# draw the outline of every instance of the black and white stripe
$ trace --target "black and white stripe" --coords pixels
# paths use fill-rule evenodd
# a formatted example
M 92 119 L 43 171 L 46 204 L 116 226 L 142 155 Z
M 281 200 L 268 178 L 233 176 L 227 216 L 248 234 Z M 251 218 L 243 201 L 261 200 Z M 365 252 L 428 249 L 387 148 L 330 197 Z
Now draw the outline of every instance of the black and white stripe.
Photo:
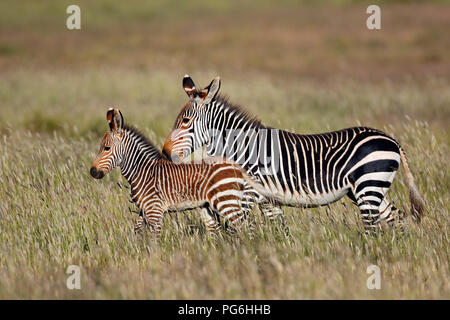
M 255 188 L 260 194 L 286 205 L 311 207 L 329 204 L 347 195 L 357 204 L 361 212 L 366 230 L 377 228 L 381 221 L 391 222 L 396 217 L 400 216 L 400 211 L 387 201 L 386 195 L 402 159 L 407 171 L 409 189 L 417 191 L 403 151 L 395 140 L 380 130 L 364 127 L 349 128 L 338 131 L 309 135 L 301 135 L 282 130 L 266 127 L 223 97 L 218 96 L 206 103 L 192 98 L 179 114 L 173 131 L 165 145 L 164 152 L 175 158 L 185 158 L 196 149 L 206 144 L 207 156 L 223 156 L 241 165 L 258 183 Z M 424 204 L 416 191 L 412 198 L 414 212 L 419 214 Z
M 176 164 L 165 159 L 154 145 L 149 142 L 145 137 L 134 128 L 122 125 L 122 120 L 118 120 L 118 128 L 111 124 L 111 131 L 107 132 L 101 141 L 99 153 L 91 168 L 91 175 L 95 178 L 102 178 L 118 165 L 124 177 L 131 186 L 131 200 L 140 208 L 141 212 L 135 227 L 136 231 L 140 230 L 145 223 L 159 236 L 162 225 L 162 220 L 164 212 L 202 208 L 200 215 L 209 230 L 216 230 L 219 226 L 215 218 L 216 214 L 222 217 L 234 228 L 239 227 L 245 219 L 245 211 L 242 207 L 245 187 L 249 178 L 241 167 L 222 158 L 214 158 L 198 164 Z M 121 114 L 114 109 L 108 112 L 115 112 L 116 116 L 121 118 Z

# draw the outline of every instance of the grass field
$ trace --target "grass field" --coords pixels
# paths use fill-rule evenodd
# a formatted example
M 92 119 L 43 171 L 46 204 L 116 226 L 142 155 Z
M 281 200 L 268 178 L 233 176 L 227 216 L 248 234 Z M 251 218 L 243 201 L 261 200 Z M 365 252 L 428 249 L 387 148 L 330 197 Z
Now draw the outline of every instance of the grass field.
M 335 1 L 330 5 L 315 5 L 286 1 L 280 6 L 269 0 L 255 10 L 253 1 L 241 1 L 233 7 L 222 1 L 207 7 L 195 0 L 188 8 L 170 2 L 137 2 L 135 10 L 114 2 L 80 3 L 87 20 L 80 31 L 65 30 L 65 2 L 44 1 L 39 5 L 26 1 L 0 4 L 0 121 L 0 299 L 128 298 L 165 299 L 369 299 L 450 298 L 449 238 L 450 74 L 450 40 L 444 31 L 450 27 L 449 5 L 445 2 L 382 5 L 383 31 L 371 34 L 364 26 L 364 2 Z M 109 106 L 120 107 L 126 122 L 138 127 L 160 147 L 187 98 L 181 87 L 181 77 L 188 72 L 198 84 L 206 85 L 218 73 L 222 79 L 222 92 L 260 118 L 265 124 L 302 133 L 322 132 L 361 124 L 385 130 L 399 140 L 406 152 L 417 184 L 427 204 L 425 217 L 420 225 L 408 219 L 404 235 L 392 230 L 375 237 L 364 237 L 358 211 L 348 200 L 313 209 L 284 208 L 292 238 L 286 238 L 276 225 L 263 221 L 257 209 L 253 215 L 258 227 L 253 238 L 247 234 L 208 236 L 195 212 L 170 214 L 165 217 L 161 243 L 155 243 L 146 235 L 135 235 L 132 230 L 136 215 L 123 179 L 117 170 L 99 182 L 88 174 L 100 140 L 107 128 L 105 114 Z M 401 168 L 389 195 L 396 205 L 409 211 L 410 205 Z M 70 265 L 81 266 L 81 290 L 67 290 L 65 269 Z M 382 278 L 380 290 L 368 290 L 366 268 L 372 264 L 380 266 Z

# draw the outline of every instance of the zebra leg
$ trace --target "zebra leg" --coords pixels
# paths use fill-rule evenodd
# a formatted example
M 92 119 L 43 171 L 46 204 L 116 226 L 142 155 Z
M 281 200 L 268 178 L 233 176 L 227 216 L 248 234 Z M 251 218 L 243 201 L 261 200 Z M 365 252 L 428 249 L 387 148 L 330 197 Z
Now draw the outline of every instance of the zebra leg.
M 220 226 L 215 218 L 215 215 L 213 211 L 208 207 L 209 208 L 202 208 L 199 213 L 201 218 L 205 225 L 208 232 L 215 233 L 217 232 L 220 227 Z
M 349 180 L 353 187 L 351 191 L 352 195 L 350 196 L 356 203 L 360 210 L 366 234 L 370 234 L 378 232 L 381 226 L 380 221 L 390 216 L 391 211 L 389 203 L 384 199 L 395 176 L 396 170 L 390 162 L 383 166 L 383 162 L 378 162 L 376 167 L 372 162 L 370 162 L 359 167 L 349 176 Z
M 144 216 L 139 216 L 135 224 L 134 229 L 135 234 L 139 233 L 142 229 L 145 223 L 145 221 L 143 217 Z
M 267 217 L 271 222 L 276 220 L 280 222 L 283 228 L 288 235 L 289 231 L 286 225 L 284 217 L 284 212 L 280 207 L 276 206 L 260 194 L 248 184 L 246 184 L 243 198 L 242 203 L 242 207 L 244 212 L 246 216 L 254 207 L 257 203 L 260 210 L 264 217 Z
M 283 210 L 279 207 L 276 206 L 272 203 L 266 199 L 265 198 L 259 202 L 258 206 L 263 215 L 269 219 L 270 221 L 274 221 L 276 220 L 280 221 L 284 226 L 285 223 L 284 214 Z
M 151 232 L 154 234 L 157 239 L 160 239 L 161 232 L 162 226 L 163 214 L 163 210 L 159 208 L 152 208 L 151 210 L 145 211 L 144 210 L 143 217 L 144 219 Z
M 268 200 L 264 198 L 258 203 L 258 206 L 263 215 L 269 219 L 269 221 L 278 221 L 280 224 L 282 229 L 286 236 L 290 236 L 290 233 L 289 228 L 286 223 L 283 210 L 280 207 L 276 206 Z
M 385 196 L 379 203 L 377 200 L 374 200 L 374 196 L 365 194 L 359 197 L 357 201 L 358 205 L 360 209 L 365 229 L 365 233 L 369 235 L 375 233 L 380 230 L 383 224 L 387 224 L 390 228 L 398 224 L 402 227 L 401 222 L 406 214 L 397 208 L 392 204 L 388 202 Z
M 217 202 L 214 207 L 217 211 L 218 215 L 224 219 L 226 227 L 227 227 L 226 231 L 230 234 L 234 235 L 237 231 L 241 230 L 244 225 L 248 220 L 246 219 L 247 209 L 243 208 L 242 203 L 243 200 L 236 199 L 236 202 L 225 201 L 221 202 Z M 255 228 L 250 222 L 249 227 L 252 232 Z
M 227 231 L 231 234 L 235 234 L 237 228 L 241 228 L 245 223 L 252 233 L 256 229 L 254 220 L 248 219 L 250 213 L 256 205 L 258 200 L 261 196 L 247 183 L 245 183 L 241 201 L 240 202 L 240 212 L 236 204 L 234 209 L 229 212 L 230 213 L 224 212 L 229 209 L 223 208 L 226 210 L 219 212 L 218 210 L 218 214 L 226 219 L 227 225 Z M 220 206 L 218 203 L 218 207 Z
M 380 228 L 380 214 L 379 209 L 380 202 L 376 203 L 375 204 L 375 200 L 367 200 L 372 196 L 361 195 L 357 200 L 357 204 L 360 210 L 365 231 L 365 234 L 368 235 L 374 234 L 378 232 Z
M 381 203 L 379 208 L 380 216 L 380 221 L 387 224 L 391 227 L 397 226 L 398 224 L 401 228 L 403 227 L 402 223 L 406 215 L 403 211 L 397 208 L 391 203 L 387 200 L 386 196 Z
M 139 216 L 135 224 L 134 229 L 135 234 L 139 233 L 141 231 L 143 227 L 146 223 L 143 212 L 142 208 L 139 212 Z
M 240 229 L 243 224 L 245 220 L 245 217 L 243 211 L 242 213 L 242 208 L 241 208 L 237 206 L 232 206 L 220 207 L 220 205 L 219 204 L 220 209 L 218 210 L 218 214 L 223 217 L 226 222 L 231 228 L 230 233 L 234 234 L 236 229 Z

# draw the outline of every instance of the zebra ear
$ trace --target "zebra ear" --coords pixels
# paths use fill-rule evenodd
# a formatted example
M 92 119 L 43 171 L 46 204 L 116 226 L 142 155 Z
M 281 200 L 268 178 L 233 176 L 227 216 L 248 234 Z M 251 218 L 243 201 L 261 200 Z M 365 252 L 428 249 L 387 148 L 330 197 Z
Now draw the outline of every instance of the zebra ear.
M 107 113 L 107 120 L 111 131 L 115 133 L 120 133 L 120 132 L 123 127 L 123 117 L 120 111 L 121 110 L 110 108 Z
M 189 75 L 185 75 L 183 78 L 182 84 L 185 91 L 190 98 L 192 98 L 193 97 L 196 90 L 195 85 L 195 84 L 192 79 Z
M 206 88 L 200 91 L 199 96 L 203 99 L 202 103 L 207 104 L 211 102 L 217 94 L 220 88 L 221 80 L 220 82 L 220 77 L 215 77 L 211 82 Z

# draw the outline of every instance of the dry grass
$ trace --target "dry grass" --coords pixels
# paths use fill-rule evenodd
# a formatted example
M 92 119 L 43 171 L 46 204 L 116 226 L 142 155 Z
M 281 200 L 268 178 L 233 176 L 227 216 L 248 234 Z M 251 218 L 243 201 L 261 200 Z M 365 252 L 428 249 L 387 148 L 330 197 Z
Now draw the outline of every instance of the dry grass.
M 185 98 L 174 90 L 171 78 L 160 74 L 147 77 L 145 95 L 141 90 L 142 73 L 117 73 L 76 74 L 62 82 L 62 74 L 44 75 L 32 84 L 27 74 L 2 77 L 0 97 L 6 107 L 2 111 L 6 117 L 0 149 L 0 199 L 0 266 L 0 298 L 349 298 L 449 298 L 448 234 L 449 224 L 448 136 L 442 119 L 434 119 L 433 106 L 447 105 L 450 100 L 447 81 L 435 81 L 419 93 L 413 85 L 360 85 L 350 82 L 331 88 L 317 90 L 311 83 L 297 83 L 300 93 L 291 88 L 277 87 L 265 80 L 247 81 L 248 91 L 240 89 L 240 82 L 224 81 L 223 92 L 233 92 L 233 101 L 241 101 L 269 124 L 305 132 L 332 129 L 361 122 L 379 127 L 385 125 L 403 142 L 419 187 L 427 201 L 427 215 L 420 227 L 409 221 L 407 234 L 402 236 L 389 232 L 382 236 L 367 239 L 361 236 L 361 226 L 356 208 L 346 201 L 321 208 L 305 210 L 286 208 L 286 216 L 293 236 L 291 242 L 272 225 L 263 223 L 256 210 L 254 215 L 260 228 L 254 240 L 244 234 L 236 239 L 223 236 L 211 238 L 206 235 L 199 219 L 192 213 L 166 216 L 162 242 L 157 244 L 144 237 L 134 235 L 131 228 L 137 215 L 129 210 L 136 210 L 128 201 L 128 190 L 119 188 L 116 182 L 124 182 L 117 171 L 102 181 L 92 179 L 88 172 L 102 134 L 106 129 L 104 95 L 110 95 L 110 101 L 117 100 L 126 120 L 139 126 L 160 145 L 167 134 L 175 115 Z M 82 290 L 73 293 L 65 287 L 65 269 L 70 263 L 82 266 Z M 382 290 L 374 292 L 365 287 L 367 265 L 377 264 L 383 272 Z M 410 208 L 401 172 L 390 194 L 395 203 Z M 280 92 L 290 103 L 273 113 L 273 108 Z M 27 94 L 16 95 L 4 87 L 11 84 L 28 89 Z M 429 118 L 428 122 L 407 120 L 403 112 L 414 118 Z M 14 116 L 20 104 L 23 112 Z M 37 110 L 41 116 L 35 120 Z
M 450 298 L 449 275 L 449 216 L 450 186 L 448 161 L 450 140 L 449 39 L 444 31 L 449 29 L 448 4 L 383 5 L 383 32 L 369 33 L 364 27 L 364 7 L 359 3 L 343 7 L 340 0 L 331 5 L 299 5 L 286 1 L 282 7 L 268 0 L 256 8 L 251 0 L 230 4 L 226 1 L 204 7 L 197 0 L 181 5 L 164 1 L 146 1 L 134 6 L 123 5 L 119 2 L 81 2 L 86 18 L 80 33 L 64 30 L 65 1 L 19 1 L 0 3 L 0 163 L 0 298 L 187 298 L 214 299 L 393 298 Z M 270 125 L 303 133 L 318 132 L 361 124 L 384 129 L 398 139 L 406 151 L 417 183 L 427 203 L 427 214 L 420 226 L 408 220 L 406 235 L 390 231 L 378 237 L 364 238 L 357 209 L 346 200 L 322 208 L 308 209 L 284 208 L 292 236 L 289 240 L 272 224 L 264 222 L 256 209 L 252 217 L 257 220 L 258 231 L 252 240 L 246 233 L 235 238 L 220 234 L 216 237 L 208 236 L 195 212 L 171 214 L 164 218 L 165 226 L 161 243 L 153 243 L 148 236 L 137 236 L 131 231 L 136 217 L 126 189 L 118 171 L 98 182 L 89 176 L 89 168 L 107 125 L 105 119 L 107 106 L 120 107 L 126 120 L 141 129 L 160 147 L 186 97 L 181 88 L 181 77 L 188 71 L 198 83 L 206 85 L 216 73 L 222 76 L 222 91 Z M 410 208 L 401 170 L 389 195 L 399 207 Z M 66 269 L 71 263 L 82 267 L 81 291 L 66 289 Z M 382 290 L 368 290 L 366 268 L 371 264 L 377 264 L 382 270 Z
M 38 4 L 33 1 L 5 1 L 0 4 L 0 67 L 4 70 L 16 70 L 18 66 L 35 69 L 45 68 L 70 70 L 103 66 L 123 67 L 150 72 L 157 70 L 180 72 L 212 71 L 233 77 L 241 73 L 268 74 L 278 78 L 311 78 L 328 79 L 331 75 L 370 80 L 411 77 L 420 78 L 428 74 L 448 77 L 450 40 L 445 31 L 450 29 L 450 13 L 448 1 L 441 3 L 423 3 L 393 4 L 389 1 L 382 4 L 382 31 L 370 31 L 365 27 L 367 3 L 359 1 L 335 1 L 331 6 L 325 1 L 281 1 L 214 1 L 207 5 L 200 1 L 188 1 L 181 4 L 177 1 L 139 0 L 132 6 L 119 0 L 80 1 L 82 13 L 82 31 L 68 31 L 65 27 L 65 9 L 70 1 L 43 1 Z M 340 2 L 353 4 L 341 6 Z

